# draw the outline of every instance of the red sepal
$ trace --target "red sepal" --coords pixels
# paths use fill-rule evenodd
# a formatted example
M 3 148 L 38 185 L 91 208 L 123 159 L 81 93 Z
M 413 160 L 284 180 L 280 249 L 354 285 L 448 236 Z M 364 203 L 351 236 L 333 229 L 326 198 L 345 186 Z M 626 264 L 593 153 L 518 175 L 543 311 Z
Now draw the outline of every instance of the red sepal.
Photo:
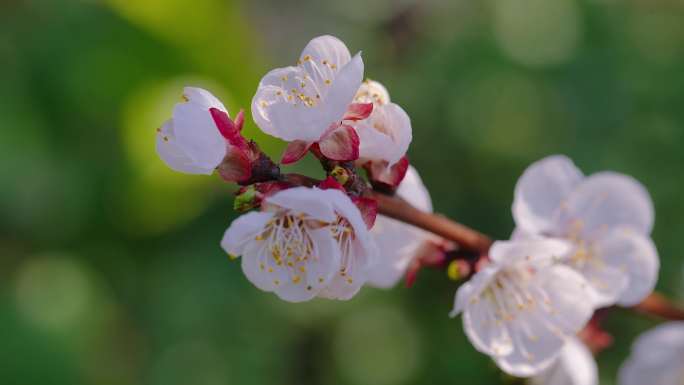
M 330 176 L 327 177 L 327 178 L 318 184 L 319 188 L 324 190 L 331 189 L 336 189 L 346 193 L 345 189 L 344 188 L 337 180 Z
M 604 350 L 612 345 L 614 339 L 612 335 L 605 331 L 601 325 L 601 322 L 606 315 L 605 309 L 600 309 L 595 312 L 592 318 L 582 330 L 577 334 L 580 338 L 591 351 L 595 354 Z
M 219 174 L 225 181 L 240 183 L 250 179 L 252 172 L 252 160 L 249 153 L 238 148 L 228 145 L 227 154 L 217 168 Z
M 354 204 L 358 207 L 362 215 L 362 217 L 369 231 L 373 226 L 377 217 L 378 211 L 378 204 L 377 200 L 371 198 L 363 197 L 356 197 L 352 199 Z
M 446 252 L 453 246 L 447 243 L 440 244 L 442 243 L 431 241 L 424 241 L 416 252 L 416 256 L 412 260 L 407 269 L 405 276 L 405 287 L 411 287 L 415 282 L 419 271 L 424 267 L 433 268 L 442 268 L 448 264 Z
M 231 120 L 225 111 L 215 108 L 210 108 L 209 112 L 218 130 L 226 141 L 227 150 L 226 155 L 221 163 L 217 168 L 220 175 L 226 181 L 239 183 L 246 182 L 252 177 L 252 169 L 259 156 L 260 152 L 253 142 L 249 142 L 244 138 L 240 132 L 244 124 L 244 113 L 241 109 L 236 116 L 235 120 Z
M 388 168 L 388 162 L 384 161 L 372 161 L 366 162 L 363 166 L 367 171 L 369 180 L 375 187 L 388 188 L 392 190 L 399 186 L 399 185 L 404 178 L 408 169 L 409 163 L 409 159 L 405 156 L 392 166 Z
M 294 163 L 303 157 L 311 146 L 310 142 L 300 140 L 296 140 L 289 143 L 288 144 L 281 158 L 281 164 L 290 164 Z
M 318 143 L 318 148 L 325 157 L 332 160 L 341 161 L 352 161 L 358 159 L 359 155 L 359 148 L 360 140 L 354 128 L 348 125 L 342 124 L 336 124 L 331 127 Z
M 292 187 L 288 184 L 284 182 L 278 181 L 271 181 L 267 182 L 258 183 L 254 184 L 256 190 L 258 194 L 258 198 L 262 200 L 278 192 L 286 189 Z
M 372 113 L 373 109 L 373 103 L 353 103 L 349 105 L 348 109 L 345 114 L 343 120 L 350 120 L 354 121 L 366 119 Z
M 248 144 L 245 138 L 241 135 L 240 130 L 244 121 L 244 119 L 242 111 L 238 113 L 239 125 L 232 121 L 226 112 L 216 108 L 210 108 L 209 111 L 220 133 L 228 142 L 232 146 L 237 147 L 245 151 L 248 149 Z
M 240 109 L 234 120 L 234 124 L 237 130 L 240 131 L 242 130 L 244 123 L 244 110 L 242 109 Z

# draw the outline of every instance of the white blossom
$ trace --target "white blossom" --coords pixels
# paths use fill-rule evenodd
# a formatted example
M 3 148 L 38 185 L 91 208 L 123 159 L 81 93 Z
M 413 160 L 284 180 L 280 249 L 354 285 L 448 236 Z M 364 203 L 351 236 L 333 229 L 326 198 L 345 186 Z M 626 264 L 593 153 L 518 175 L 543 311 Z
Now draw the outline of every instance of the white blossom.
M 498 241 L 493 244 L 489 254 L 491 262 L 460 287 L 456 295 L 451 317 L 463 312 L 463 324 L 466 335 L 477 350 L 492 357 L 500 368 L 511 375 L 525 377 L 536 375 L 551 365 L 560 352 L 568 338 L 573 336 L 586 324 L 594 310 L 587 284 L 581 275 L 569 267 L 555 263 L 555 257 L 567 253 L 570 247 L 567 242 L 551 239 L 535 240 Z
M 362 81 L 364 68 L 360 53 L 352 58 L 345 44 L 335 37 L 326 35 L 312 39 L 303 50 L 296 66 L 275 69 L 267 73 L 261 80 L 252 102 L 252 112 L 254 120 L 261 130 L 268 134 L 287 141 L 315 142 L 320 140 L 333 123 L 341 122 Z
M 377 81 L 365 80 L 357 92 L 355 99 L 356 103 L 373 103 L 373 110 L 367 119 L 357 121 L 354 126 L 360 138 L 360 155 L 361 161 L 382 161 L 387 162 L 387 167 L 391 167 L 405 155 L 412 140 L 412 131 L 410 118 L 400 106 L 390 101 L 390 97 L 385 87 Z
M 661 325 L 641 335 L 633 344 L 630 357 L 624 362 L 618 373 L 618 385 L 679 385 L 684 384 L 684 321 L 673 321 Z
M 409 265 L 415 258 L 420 257 L 422 252 L 434 247 L 441 239 L 430 233 L 400 221 L 379 214 L 371 231 L 379 250 L 378 261 L 370 270 L 368 281 L 371 286 L 386 288 L 394 286 L 405 273 Z M 429 193 L 415 168 L 410 165 L 405 177 L 397 189 L 395 194 L 418 209 L 427 212 L 432 212 L 432 205 Z
M 596 362 L 590 350 L 576 337 L 568 339 L 556 361 L 548 368 L 536 376 L 531 378 L 530 385 L 598 385 L 598 370 Z
M 227 154 L 228 149 L 226 141 L 219 130 L 212 116 L 211 109 L 216 109 L 228 115 L 227 110 L 219 100 L 206 90 L 198 88 L 186 87 L 183 94 L 183 101 L 175 106 L 173 113 L 173 118 L 164 123 L 162 127 L 157 130 L 156 149 L 159 156 L 169 167 L 176 171 L 193 174 L 211 174 L 222 161 Z
M 551 156 L 532 164 L 523 174 L 516 186 L 513 213 L 517 227 L 515 237 L 556 237 L 571 241 L 574 246 L 567 256 L 566 262 L 585 276 L 596 293 L 596 306 L 605 306 L 615 303 L 625 306 L 635 305 L 652 291 L 657 280 L 659 265 L 657 251 L 650 237 L 654 217 L 652 201 L 646 189 L 632 177 L 612 172 L 602 172 L 586 177 L 575 166 L 570 159 L 563 156 Z
M 335 189 L 323 190 L 315 188 L 297 187 L 278 192 L 263 200 L 262 211 L 247 213 L 236 219 L 227 230 L 221 243 L 226 252 L 233 255 L 241 255 L 243 272 L 253 284 L 264 291 L 273 292 L 284 300 L 294 302 L 305 301 L 317 296 L 338 299 L 350 299 L 365 282 L 368 266 L 374 262 L 377 251 L 359 211 L 347 195 Z

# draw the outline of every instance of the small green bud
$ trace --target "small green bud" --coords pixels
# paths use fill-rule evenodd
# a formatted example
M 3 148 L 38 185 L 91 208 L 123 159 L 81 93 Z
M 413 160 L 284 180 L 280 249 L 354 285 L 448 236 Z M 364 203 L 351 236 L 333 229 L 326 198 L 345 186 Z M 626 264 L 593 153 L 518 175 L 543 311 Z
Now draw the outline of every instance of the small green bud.
M 238 212 L 244 212 L 253 208 L 258 205 L 257 200 L 257 192 L 254 186 L 248 186 L 247 188 L 235 197 L 234 204 L 234 209 Z

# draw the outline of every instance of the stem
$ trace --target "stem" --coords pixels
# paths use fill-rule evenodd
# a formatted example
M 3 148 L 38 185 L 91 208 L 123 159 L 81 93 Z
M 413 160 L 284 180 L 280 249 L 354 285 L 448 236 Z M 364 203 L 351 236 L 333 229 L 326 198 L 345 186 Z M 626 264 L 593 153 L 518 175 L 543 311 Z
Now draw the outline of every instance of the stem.
M 415 208 L 402 199 L 374 192 L 370 195 L 377 200 L 378 204 L 379 213 L 403 222 L 408 223 L 452 241 L 459 245 L 461 248 L 478 252 L 484 255 L 487 253 L 493 241 L 487 236 L 475 230 L 440 215 L 424 212 Z
M 640 313 L 669 320 L 684 320 L 684 310 L 670 301 L 660 293 L 654 292 L 639 304 L 633 307 L 634 310 Z

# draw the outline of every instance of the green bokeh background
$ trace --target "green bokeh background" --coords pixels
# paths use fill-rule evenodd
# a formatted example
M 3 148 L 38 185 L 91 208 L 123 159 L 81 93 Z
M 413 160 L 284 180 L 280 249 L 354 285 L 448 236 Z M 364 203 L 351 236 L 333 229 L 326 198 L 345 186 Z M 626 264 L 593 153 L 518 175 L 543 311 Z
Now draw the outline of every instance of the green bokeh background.
M 233 217 L 231 187 L 217 179 L 170 172 L 154 154 L 154 130 L 169 116 L 185 85 L 205 86 L 221 98 L 232 113 L 248 106 L 260 77 L 270 68 L 291 64 L 309 39 L 326 32 L 341 37 L 353 51 L 363 50 L 367 76 L 382 81 L 412 118 L 414 139 L 409 154 L 431 192 L 437 211 L 503 239 L 513 230 L 510 209 L 514 182 L 529 163 L 551 153 L 569 154 L 586 173 L 609 169 L 631 174 L 647 185 L 658 213 L 654 235 L 663 262 L 658 289 L 674 298 L 684 299 L 681 240 L 684 229 L 684 108 L 684 2 L 673 0 L 493 0 L 479 1 L 391 0 L 302 1 L 262 0 L 231 2 L 216 0 L 3 0 L 0 9 L 0 384 L 93 385 L 351 384 L 366 385 L 436 384 L 493 384 L 506 382 L 487 358 L 474 351 L 462 333 L 460 321 L 447 318 L 456 284 L 439 271 L 423 271 L 413 289 L 366 290 L 349 302 L 314 301 L 297 305 L 287 304 L 249 285 L 236 262 L 229 262 L 217 243 Z M 617 342 L 600 356 L 602 384 L 611 384 L 634 336 L 655 322 L 619 309 L 605 321 Z M 284 145 L 259 133 L 250 119 L 245 132 L 275 157 Z M 313 162 L 304 161 L 297 171 L 319 173 Z

